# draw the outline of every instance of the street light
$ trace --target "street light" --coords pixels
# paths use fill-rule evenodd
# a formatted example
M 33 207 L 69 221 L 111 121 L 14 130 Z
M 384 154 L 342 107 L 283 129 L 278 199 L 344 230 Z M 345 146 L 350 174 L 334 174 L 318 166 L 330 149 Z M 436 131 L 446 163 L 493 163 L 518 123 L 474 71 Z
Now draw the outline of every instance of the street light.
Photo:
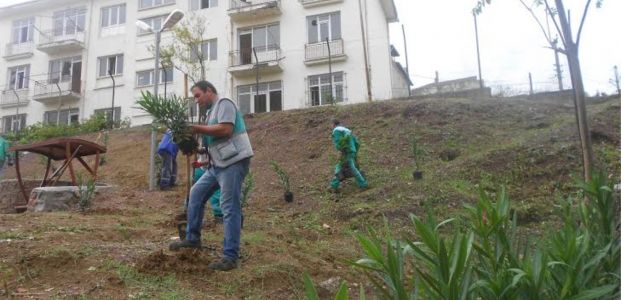
M 159 69 L 161 33 L 166 29 L 170 29 L 183 18 L 184 14 L 181 10 L 175 9 L 168 15 L 160 29 L 156 31 L 149 25 L 139 20 L 135 22 L 136 26 L 144 31 L 155 33 L 156 37 L 155 51 L 154 78 L 154 95 L 158 97 L 159 78 L 160 74 Z M 152 191 L 155 189 L 155 159 L 156 137 L 156 132 L 153 127 L 151 134 L 150 156 L 149 177 L 149 190 Z

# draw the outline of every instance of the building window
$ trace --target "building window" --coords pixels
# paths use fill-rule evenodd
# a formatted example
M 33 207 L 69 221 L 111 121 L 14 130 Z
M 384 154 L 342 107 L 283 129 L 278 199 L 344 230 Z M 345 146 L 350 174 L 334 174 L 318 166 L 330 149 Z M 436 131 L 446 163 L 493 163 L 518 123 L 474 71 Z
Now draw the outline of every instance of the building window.
M 26 124 L 26 114 L 19 114 L 21 115 L 16 115 L 4 116 L 2 119 L 2 132 L 5 133 L 20 131 L 21 129 L 25 128 Z
M 313 75 L 308 77 L 308 83 L 310 103 L 313 106 L 323 105 L 341 102 L 344 100 L 344 72 L 337 72 L 332 75 L 333 80 L 332 83 L 332 94 L 330 91 L 330 74 Z
M 326 14 L 311 16 L 307 17 L 308 42 L 309 44 L 321 42 L 326 40 L 327 37 L 330 41 L 340 39 L 341 37 L 341 27 L 340 12 L 335 12 Z
M 190 0 L 190 9 L 193 10 L 197 10 L 216 7 L 218 6 L 218 0 Z
M 270 25 L 265 25 L 239 30 L 238 35 L 238 40 L 239 56 L 235 58 L 234 65 L 244 65 L 253 63 L 254 57 L 253 48 L 257 53 L 260 61 L 274 60 L 278 59 L 278 54 L 280 39 L 279 24 L 272 24 Z
M 33 38 L 34 22 L 34 18 L 29 18 L 23 19 L 13 21 L 12 28 L 12 44 L 19 44 L 23 43 L 32 42 Z
M 153 31 L 158 31 L 161 29 L 164 22 L 167 16 L 168 15 L 161 15 L 163 16 L 158 16 L 144 19 L 140 19 L 147 24 L 151 27 Z M 147 31 L 142 29 L 138 29 L 138 35 L 142 35 L 150 33 L 150 31 Z
M 152 85 L 154 84 L 154 70 L 147 70 L 143 71 L 137 72 L 136 79 L 137 77 L 137 82 L 136 87 L 142 87 Z M 173 81 L 173 68 L 168 68 L 166 69 L 160 69 L 160 78 L 159 83 L 161 84 L 165 82 L 169 83 Z
M 9 89 L 19 90 L 20 89 L 27 89 L 29 85 L 30 75 L 30 65 L 23 65 L 21 66 L 12 67 L 8 69 L 8 75 Z
M 213 61 L 217 60 L 217 39 L 212 39 L 203 42 L 200 47 L 200 50 L 196 49 L 199 47 L 195 47 L 195 48 L 192 52 L 192 59 L 194 60 L 198 60 L 200 59 L 208 61 Z
M 238 99 L 240 111 L 245 114 L 252 113 L 257 113 L 282 110 L 283 106 L 282 101 L 282 81 L 274 81 L 276 82 L 260 83 L 258 89 L 258 94 L 256 85 L 250 85 L 238 86 L 237 90 L 238 92 Z
M 44 123 L 48 124 L 63 125 L 77 124 L 79 121 L 79 111 L 76 107 L 75 109 L 67 109 L 59 111 L 55 110 L 49 111 L 45 111 L 43 119 Z
M 111 75 L 119 76 L 123 74 L 123 65 L 124 57 L 122 53 L 117 55 L 102 57 L 98 58 L 99 63 L 99 68 L 98 77 L 105 77 Z
M 121 4 L 119 5 L 105 7 L 101 9 L 101 15 L 102 17 L 101 26 L 103 28 L 123 24 L 125 24 L 126 20 L 126 4 Z
M 93 114 L 101 114 L 105 115 L 106 123 L 109 123 L 112 118 L 112 109 L 110 108 L 106 108 L 102 109 L 96 109 Z M 114 119 L 115 127 L 119 126 L 121 119 L 121 107 L 114 107 Z
M 139 0 L 139 9 L 144 9 L 156 7 L 175 3 L 175 0 Z
M 54 36 L 73 35 L 79 32 L 83 32 L 85 27 L 85 20 L 86 8 L 79 8 L 75 9 L 70 9 L 59 11 L 53 12 L 53 32 Z
M 51 61 L 49 69 L 50 70 L 49 77 L 49 83 L 66 82 L 71 80 L 76 67 L 81 69 L 81 57 L 75 57 L 71 58 L 67 58 Z

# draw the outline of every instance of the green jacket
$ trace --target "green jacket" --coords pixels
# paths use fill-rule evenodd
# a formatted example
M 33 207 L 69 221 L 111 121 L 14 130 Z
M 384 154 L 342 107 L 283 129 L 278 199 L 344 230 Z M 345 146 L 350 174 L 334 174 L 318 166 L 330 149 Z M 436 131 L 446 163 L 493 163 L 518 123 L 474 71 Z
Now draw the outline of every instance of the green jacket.
M 332 134 L 332 141 L 337 151 L 348 153 L 351 154 L 355 154 L 359 151 L 360 147 L 358 140 L 354 134 L 347 128 L 342 126 L 338 126 L 333 129 Z
M 5 160 L 9 158 L 11 156 L 9 152 L 10 144 L 7 140 L 1 137 L 0 138 L 0 160 L 4 161 Z

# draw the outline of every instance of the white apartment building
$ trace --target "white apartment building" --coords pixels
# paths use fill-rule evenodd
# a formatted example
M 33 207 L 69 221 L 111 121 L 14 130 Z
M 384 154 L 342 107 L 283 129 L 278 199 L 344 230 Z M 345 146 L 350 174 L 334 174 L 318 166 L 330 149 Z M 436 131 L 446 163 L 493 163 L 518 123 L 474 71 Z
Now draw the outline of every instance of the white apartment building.
M 300 108 L 329 104 L 331 94 L 338 103 L 355 103 L 368 101 L 369 93 L 374 101 L 406 96 L 411 82 L 394 57 L 397 52 L 390 44 L 388 24 L 397 21 L 397 12 L 393 0 L 36 0 L 0 9 L 0 72 L 6 72 L 6 76 L 0 76 L 0 103 L 1 131 L 6 132 L 39 122 L 70 123 L 89 118 L 93 113 L 104 112 L 110 115 L 114 93 L 115 120 L 128 119 L 135 125 L 151 123 L 150 117 L 134 107 L 141 90 L 152 90 L 154 81 L 154 56 L 147 48 L 154 44 L 154 34 L 140 31 L 134 23 L 139 19 L 156 29 L 160 28 L 166 16 L 175 8 L 184 11 L 187 19 L 192 14 L 201 14 L 207 22 L 202 50 L 206 63 L 206 79 L 214 83 L 221 96 L 233 98 L 245 114 Z M 175 68 L 160 73 L 160 92 L 175 93 L 183 96 L 185 87 L 183 73 Z M 162 33 L 162 46 L 175 42 L 171 32 Z M 329 73 L 330 65 L 332 70 L 332 84 Z M 257 65 L 259 83 L 257 92 Z M 328 60 L 328 45 L 331 54 Z

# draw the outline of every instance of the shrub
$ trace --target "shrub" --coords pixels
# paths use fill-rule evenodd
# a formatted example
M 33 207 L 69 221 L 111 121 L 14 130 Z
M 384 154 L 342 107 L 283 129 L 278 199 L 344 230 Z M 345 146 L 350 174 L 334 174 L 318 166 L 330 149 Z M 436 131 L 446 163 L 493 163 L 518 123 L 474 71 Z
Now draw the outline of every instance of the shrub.
M 276 173 L 279 179 L 279 181 L 281 185 L 285 191 L 287 193 L 291 192 L 290 185 L 289 176 L 287 172 L 276 162 L 271 160 L 271 164 L 270 162 L 272 168 Z
M 467 213 L 462 226 L 453 225 L 460 220 L 452 219 L 437 223 L 430 214 L 425 221 L 415 216 L 410 216 L 419 240 L 402 240 L 378 234 L 372 229 L 366 234 L 356 235 L 365 257 L 350 264 L 362 271 L 375 287 L 377 292 L 385 299 L 596 299 L 618 299 L 620 295 L 621 261 L 621 242 L 618 230 L 621 225 L 619 218 L 619 199 L 612 196 L 612 185 L 603 173 L 599 173 L 589 182 L 579 184 L 580 192 L 576 198 L 561 199 L 558 207 L 562 223 L 560 229 L 547 233 L 534 244 L 527 238 L 520 238 L 515 213 L 511 213 L 510 202 L 504 188 L 491 195 L 481 190 L 477 204 L 465 207 Z M 441 229 L 450 225 L 451 235 L 442 234 Z M 307 285 L 307 295 L 312 294 L 312 282 Z
M 84 180 L 81 174 L 78 177 L 78 193 L 79 199 L 78 204 L 79 208 L 82 212 L 86 211 L 90 207 L 92 203 L 92 199 L 94 198 L 96 189 L 95 188 L 95 183 L 93 179 Z

